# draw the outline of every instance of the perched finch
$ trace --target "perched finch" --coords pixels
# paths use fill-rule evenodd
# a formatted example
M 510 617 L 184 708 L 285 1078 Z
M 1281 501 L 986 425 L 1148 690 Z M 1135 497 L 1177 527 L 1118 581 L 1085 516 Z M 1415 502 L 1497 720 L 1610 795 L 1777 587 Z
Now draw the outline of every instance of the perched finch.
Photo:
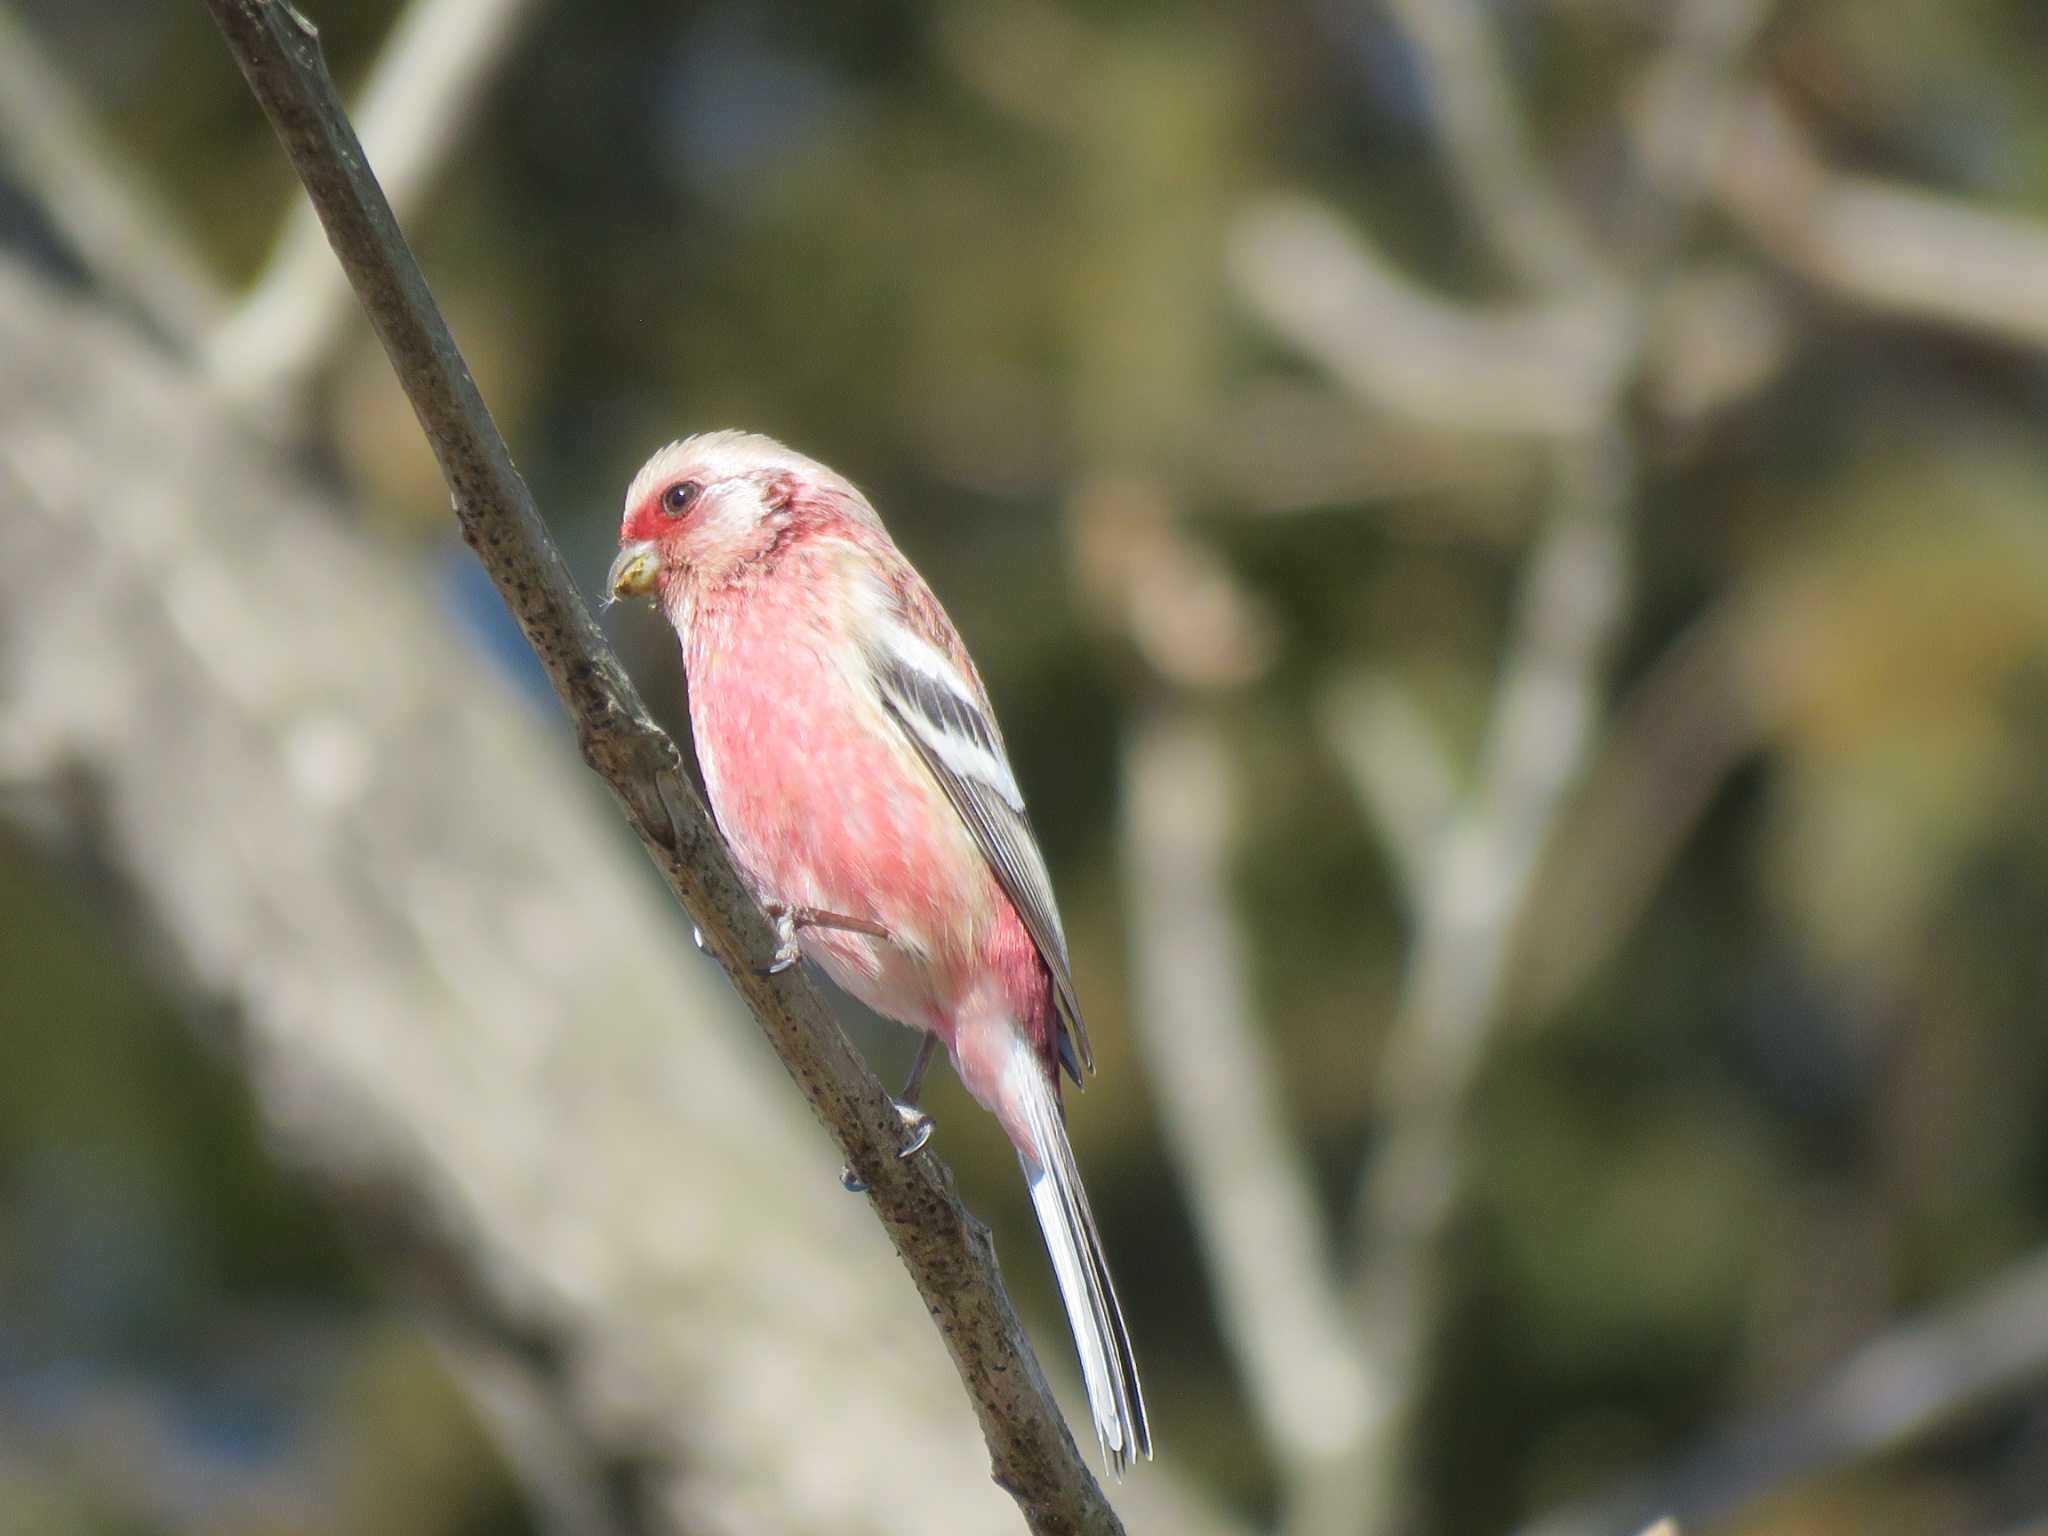
M 779 966 L 803 956 L 876 1012 L 926 1033 L 904 1100 L 912 1153 L 930 1132 L 914 1101 L 933 1048 L 942 1042 L 969 1094 L 998 1117 L 1019 1155 L 1070 1321 L 1104 1458 L 1118 1472 L 1152 1447 L 1131 1344 L 1066 1130 L 1058 1076 L 1094 1070 L 1051 883 L 980 677 L 940 603 L 899 552 L 866 498 L 842 476 L 766 437 L 727 430 L 689 438 L 657 451 L 631 483 L 609 586 L 614 597 L 655 595 L 683 645 L 694 739 L 711 806 L 743 872 L 780 931 Z

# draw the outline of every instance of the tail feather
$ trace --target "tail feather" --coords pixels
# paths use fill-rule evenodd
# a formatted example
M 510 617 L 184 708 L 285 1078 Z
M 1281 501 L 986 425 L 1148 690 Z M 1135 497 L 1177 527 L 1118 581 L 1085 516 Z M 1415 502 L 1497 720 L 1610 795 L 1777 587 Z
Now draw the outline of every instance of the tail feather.
M 1079 1355 L 1091 1410 L 1106 1463 L 1120 1477 L 1134 1458 L 1152 1456 L 1151 1438 L 1130 1338 L 1071 1148 L 1053 1084 L 1038 1070 L 1023 1091 L 1025 1117 L 1043 1157 L 1042 1163 L 1020 1154 Z

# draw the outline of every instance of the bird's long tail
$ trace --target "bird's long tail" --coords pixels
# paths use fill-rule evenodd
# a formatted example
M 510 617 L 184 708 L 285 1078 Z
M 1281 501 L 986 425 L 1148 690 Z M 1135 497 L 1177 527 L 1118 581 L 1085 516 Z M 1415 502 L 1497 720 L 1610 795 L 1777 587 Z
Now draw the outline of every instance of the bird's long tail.
M 1152 1457 L 1151 1439 L 1131 1342 L 1069 1141 L 1055 1086 L 1042 1070 L 1015 1073 L 1023 1117 L 1041 1154 L 1038 1159 L 1020 1150 L 1020 1157 L 1078 1350 L 1091 1410 L 1106 1462 L 1119 1477 L 1135 1457 Z

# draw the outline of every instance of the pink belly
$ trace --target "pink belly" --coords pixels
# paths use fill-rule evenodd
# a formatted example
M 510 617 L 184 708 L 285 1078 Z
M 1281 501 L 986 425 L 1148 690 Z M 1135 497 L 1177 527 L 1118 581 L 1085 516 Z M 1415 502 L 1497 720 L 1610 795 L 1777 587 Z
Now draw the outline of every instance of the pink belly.
M 691 715 L 712 808 L 761 899 L 816 908 L 882 925 L 892 941 L 815 927 L 801 932 L 803 950 L 841 986 L 885 1016 L 950 1037 L 955 1005 L 972 987 L 1002 929 L 1030 942 L 957 813 L 878 704 L 862 697 L 828 638 L 803 628 L 750 623 L 744 613 L 723 627 L 722 641 L 691 660 Z

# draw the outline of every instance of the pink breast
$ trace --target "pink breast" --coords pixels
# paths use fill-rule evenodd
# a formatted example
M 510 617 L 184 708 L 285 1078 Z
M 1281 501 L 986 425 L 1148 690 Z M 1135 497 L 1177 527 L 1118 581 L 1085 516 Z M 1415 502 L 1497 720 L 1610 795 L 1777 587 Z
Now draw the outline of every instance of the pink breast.
M 699 612 L 690 645 L 691 715 L 714 813 L 762 898 L 818 908 L 879 923 L 896 938 L 895 953 L 858 936 L 812 930 L 805 945 L 849 990 L 886 1015 L 933 1028 L 962 983 L 983 961 L 995 930 L 1020 926 L 966 829 L 896 727 L 844 667 L 851 643 L 834 633 L 828 617 L 768 582 L 720 612 Z

